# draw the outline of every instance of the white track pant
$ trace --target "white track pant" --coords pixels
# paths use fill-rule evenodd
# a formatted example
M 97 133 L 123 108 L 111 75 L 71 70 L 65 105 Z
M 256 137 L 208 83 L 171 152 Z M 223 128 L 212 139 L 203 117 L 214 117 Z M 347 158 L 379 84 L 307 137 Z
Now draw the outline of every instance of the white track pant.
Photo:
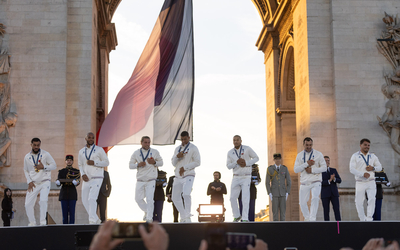
M 140 209 L 146 213 L 146 221 L 150 221 L 153 219 L 154 203 L 154 194 L 156 182 L 155 180 L 151 180 L 153 181 L 148 181 L 144 182 L 140 181 L 137 181 L 136 185 L 135 196 L 135 200 L 140 208 Z M 146 198 L 146 202 L 145 203 L 144 198 Z
M 249 176 L 234 176 L 231 185 L 231 191 L 230 200 L 234 219 L 240 217 L 240 212 L 238 203 L 238 199 L 240 192 L 241 190 L 242 192 L 242 201 L 243 207 L 242 216 L 242 220 L 248 220 L 249 209 L 250 195 L 250 189 L 251 177 Z
M 172 200 L 175 206 L 181 215 L 181 220 L 185 219 L 190 218 L 191 214 L 191 193 L 194 181 L 194 177 L 192 176 L 188 176 L 184 178 L 174 178 L 173 186 L 172 191 Z M 183 199 L 184 201 L 184 205 L 183 203 Z
M 321 182 L 317 182 L 313 183 L 304 185 L 302 184 L 300 185 L 299 196 L 299 202 L 302 213 L 304 217 L 304 221 L 316 221 L 316 217 L 319 203 L 319 196 L 321 192 Z M 308 202 L 310 195 L 310 190 L 312 196 L 310 210 L 308 208 L 307 202 Z
M 364 182 L 360 182 L 356 181 L 355 199 L 356 207 L 360 221 L 372 221 L 375 208 L 376 194 L 376 186 L 375 181 Z M 366 193 L 368 198 L 367 207 L 367 216 L 365 216 L 364 207 L 365 193 Z
M 36 202 L 37 196 L 40 192 L 40 198 L 39 202 L 40 208 L 40 225 L 46 225 L 46 217 L 48 202 L 48 197 L 50 189 L 50 186 L 51 182 L 49 181 L 43 181 L 45 182 L 38 183 L 34 183 L 36 187 L 33 188 L 33 191 L 29 192 L 27 192 L 25 202 L 25 207 L 27 215 L 29 222 L 29 226 L 35 226 L 36 224 L 36 220 L 34 214 L 34 206 Z
M 97 201 L 99 193 L 99 191 L 101 187 L 103 179 L 101 178 L 97 178 L 99 179 L 91 179 L 87 182 L 83 181 L 82 188 L 82 202 L 89 216 L 89 224 L 99 224 L 100 222 L 96 212 L 97 210 Z

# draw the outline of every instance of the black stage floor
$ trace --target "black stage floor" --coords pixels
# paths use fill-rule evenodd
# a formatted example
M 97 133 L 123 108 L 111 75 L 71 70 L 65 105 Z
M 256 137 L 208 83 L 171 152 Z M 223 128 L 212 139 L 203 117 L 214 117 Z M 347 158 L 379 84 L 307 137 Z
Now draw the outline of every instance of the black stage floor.
M 382 237 L 386 239 L 393 239 L 400 238 L 400 222 L 396 221 L 385 221 L 383 222 L 339 222 L 339 231 L 337 222 L 270 222 L 236 223 L 222 223 L 227 232 L 238 232 L 255 233 L 257 237 L 267 242 L 270 250 L 282 250 L 286 247 L 296 247 L 300 250 L 338 250 L 342 247 L 351 247 L 356 250 L 361 249 L 370 238 Z M 75 233 L 79 231 L 97 231 L 98 225 L 48 225 L 50 226 L 0 228 L 0 249 L 5 250 L 25 249 L 34 250 L 55 250 L 88 249 L 84 246 L 78 248 L 75 244 Z M 180 224 L 176 223 L 164 223 L 163 226 L 168 232 L 170 239 L 170 244 L 169 249 L 174 250 L 181 249 L 186 250 L 198 249 L 201 239 L 205 238 L 206 228 L 208 223 L 184 223 Z M 134 250 L 145 249 L 142 242 L 134 241 L 130 241 L 123 244 L 119 249 L 129 249 Z M 80 243 L 85 246 L 85 241 Z

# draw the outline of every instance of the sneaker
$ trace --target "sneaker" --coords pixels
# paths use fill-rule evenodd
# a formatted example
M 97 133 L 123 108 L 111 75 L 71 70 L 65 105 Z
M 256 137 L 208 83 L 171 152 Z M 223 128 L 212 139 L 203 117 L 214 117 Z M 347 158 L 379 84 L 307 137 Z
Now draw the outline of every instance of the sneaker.
M 241 222 L 249 222 L 249 220 L 241 220 Z
M 154 221 L 151 219 L 147 220 L 146 219 L 146 223 L 152 223 Z
M 241 216 L 238 216 L 240 217 L 234 218 L 233 222 L 240 222 Z

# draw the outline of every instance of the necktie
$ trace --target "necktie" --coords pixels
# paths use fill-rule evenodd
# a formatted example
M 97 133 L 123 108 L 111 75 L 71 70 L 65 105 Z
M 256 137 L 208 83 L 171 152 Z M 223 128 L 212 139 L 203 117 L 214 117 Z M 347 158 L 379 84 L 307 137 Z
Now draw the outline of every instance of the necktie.
M 278 172 L 280 168 L 280 167 L 278 165 L 277 170 Z

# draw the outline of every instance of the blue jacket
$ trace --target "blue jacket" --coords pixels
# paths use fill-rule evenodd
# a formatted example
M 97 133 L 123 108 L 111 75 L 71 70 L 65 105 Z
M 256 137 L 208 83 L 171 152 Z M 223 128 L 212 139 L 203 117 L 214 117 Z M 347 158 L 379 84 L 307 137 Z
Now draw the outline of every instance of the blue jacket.
M 329 167 L 329 170 L 330 174 L 327 171 L 322 173 L 322 178 L 321 195 L 321 199 L 323 198 L 327 198 L 332 196 L 337 197 L 339 197 L 338 189 L 337 187 L 337 183 L 341 183 L 341 179 L 336 169 L 334 168 Z M 336 179 L 329 184 L 328 180 L 330 179 L 330 175 L 334 174 Z

